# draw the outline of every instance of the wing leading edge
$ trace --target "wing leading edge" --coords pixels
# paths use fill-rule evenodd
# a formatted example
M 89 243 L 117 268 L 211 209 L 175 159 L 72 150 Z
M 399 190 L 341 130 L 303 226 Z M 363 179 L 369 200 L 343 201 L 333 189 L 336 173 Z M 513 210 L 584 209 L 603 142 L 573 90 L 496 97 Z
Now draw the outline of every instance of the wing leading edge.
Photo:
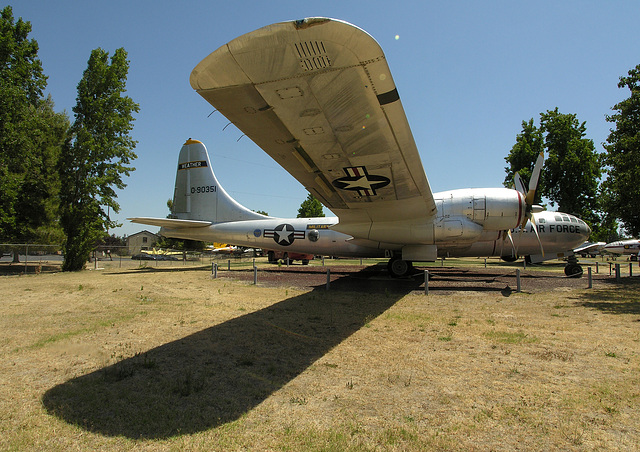
M 136 217 L 132 218 L 126 218 L 132 222 L 136 223 L 154 226 L 172 228 L 198 228 L 207 227 L 213 224 L 212 222 L 208 221 L 173 219 L 165 218 L 143 217 Z
M 340 219 L 337 229 L 363 238 L 372 222 L 391 223 L 423 221 L 435 215 L 436 207 L 408 122 L 384 55 L 378 43 L 366 32 L 346 22 L 323 18 L 313 18 L 300 21 L 277 23 L 244 35 L 217 49 L 195 67 L 190 78 L 192 87 L 302 184 Z

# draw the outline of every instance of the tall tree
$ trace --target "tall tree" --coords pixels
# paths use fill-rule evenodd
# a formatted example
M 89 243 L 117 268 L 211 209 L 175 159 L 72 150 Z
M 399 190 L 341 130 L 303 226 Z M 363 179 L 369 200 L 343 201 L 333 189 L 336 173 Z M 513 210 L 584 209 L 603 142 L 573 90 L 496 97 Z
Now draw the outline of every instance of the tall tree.
M 515 172 L 519 173 L 525 183 L 530 180 L 534 165 L 539 155 L 544 149 L 544 142 L 542 130 L 534 125 L 534 121 L 532 117 L 528 122 L 522 121 L 522 132 L 516 136 L 516 141 L 509 154 L 505 159 L 509 166 L 505 167 L 506 175 L 503 185 L 506 187 L 513 187 Z M 541 196 L 544 182 L 541 177 L 534 202 L 538 204 L 541 202 Z
M 106 229 L 118 225 L 108 217 L 107 208 L 117 213 L 120 207 L 116 200 L 115 188 L 122 189 L 127 185 L 122 180 L 123 174 L 127 176 L 136 169 L 128 165 L 137 157 L 133 150 L 136 144 L 129 134 L 133 127 L 133 113 L 139 112 L 139 106 L 129 97 L 124 95 L 129 65 L 126 51 L 122 48 L 117 49 L 109 61 L 109 53 L 99 48 L 92 51 L 85 71 L 78 85 L 77 104 L 73 109 L 75 116 L 69 139 L 62 151 L 58 168 L 63 189 L 60 196 L 61 208 L 61 221 L 66 237 L 64 248 L 65 256 L 63 271 L 73 271 L 82 269 L 94 246 L 103 236 Z
M 58 241 L 60 236 L 56 227 L 57 195 L 58 183 L 54 165 L 70 124 L 65 113 L 55 113 L 52 98 L 43 98 L 46 81 L 38 55 L 38 45 L 36 41 L 28 38 L 32 25 L 21 18 L 14 22 L 12 8 L 8 6 L 2 10 L 0 21 L 0 240 L 6 242 L 35 242 Z
M 633 236 L 640 236 L 640 210 L 637 203 L 640 198 L 640 186 L 638 179 L 640 168 L 640 64 L 628 71 L 628 76 L 619 78 L 618 88 L 628 88 L 631 96 L 613 106 L 615 113 L 607 117 L 607 121 L 615 123 L 615 129 L 611 130 L 605 145 L 606 153 L 603 160 L 607 166 L 606 171 L 608 177 L 603 183 L 602 194 L 608 205 L 608 212 L 620 220 L 625 230 Z
M 323 209 L 322 205 L 319 200 L 318 200 L 309 193 L 307 197 L 302 203 L 298 211 L 297 219 L 298 218 L 324 217 Z
M 540 115 L 541 129 L 544 135 L 547 154 L 543 176 L 545 180 L 545 187 L 542 194 L 552 202 L 558 204 L 558 209 L 564 212 L 575 214 L 590 224 L 598 223 L 596 198 L 599 180 L 601 176 L 601 168 L 599 156 L 595 151 L 593 140 L 585 138 L 586 132 L 586 122 L 580 123 L 575 114 L 561 114 L 556 108 Z

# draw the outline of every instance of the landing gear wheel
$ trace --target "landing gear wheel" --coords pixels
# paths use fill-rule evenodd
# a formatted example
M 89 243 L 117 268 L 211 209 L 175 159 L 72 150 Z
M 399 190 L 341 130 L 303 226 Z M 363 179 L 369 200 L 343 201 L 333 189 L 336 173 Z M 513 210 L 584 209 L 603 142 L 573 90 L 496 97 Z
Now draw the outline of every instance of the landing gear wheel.
M 501 256 L 500 259 L 506 262 L 511 263 L 516 261 L 517 259 L 517 257 L 513 256 Z
M 390 259 L 388 263 L 388 270 L 391 276 L 396 278 L 405 276 L 410 273 L 413 268 L 412 262 L 403 260 L 397 257 L 393 257 L 395 258 Z
M 582 267 L 578 264 L 577 264 L 570 263 L 565 266 L 564 271 L 566 276 L 569 277 L 574 278 L 578 278 L 582 277 L 583 271 Z

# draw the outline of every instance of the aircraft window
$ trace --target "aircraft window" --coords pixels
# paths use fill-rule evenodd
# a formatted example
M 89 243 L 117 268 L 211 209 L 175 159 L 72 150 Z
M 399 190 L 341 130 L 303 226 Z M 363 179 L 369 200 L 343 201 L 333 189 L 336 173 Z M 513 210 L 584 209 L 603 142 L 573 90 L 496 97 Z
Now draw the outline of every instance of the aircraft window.
M 563 215 L 562 220 L 566 222 L 570 222 L 569 218 L 568 216 L 564 216 Z
M 540 218 L 539 220 L 538 218 L 538 223 L 541 224 L 546 223 L 546 220 L 544 218 Z
M 586 224 L 583 220 L 578 219 L 579 224 L 583 225 L 587 225 Z
M 562 217 L 557 215 L 555 217 L 556 222 L 557 221 L 562 221 Z
M 573 217 L 570 217 L 570 219 L 572 223 L 576 223 L 578 222 L 577 218 Z

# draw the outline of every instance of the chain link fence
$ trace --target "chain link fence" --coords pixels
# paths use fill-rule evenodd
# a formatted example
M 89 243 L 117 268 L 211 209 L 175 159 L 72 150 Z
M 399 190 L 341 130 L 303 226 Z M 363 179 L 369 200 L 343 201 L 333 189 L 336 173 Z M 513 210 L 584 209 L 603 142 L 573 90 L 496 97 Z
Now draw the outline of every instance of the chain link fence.
M 150 267 L 209 266 L 214 262 L 223 263 L 250 263 L 256 257 L 249 253 L 237 254 L 215 254 L 210 252 L 168 249 L 148 249 L 132 254 L 127 246 L 119 246 L 99 245 L 91 254 L 90 258 L 85 267 L 87 269 L 114 269 L 121 268 L 125 269 Z M 4 273 L 38 273 L 42 271 L 60 271 L 64 259 L 62 245 L 0 243 L 0 266 Z

